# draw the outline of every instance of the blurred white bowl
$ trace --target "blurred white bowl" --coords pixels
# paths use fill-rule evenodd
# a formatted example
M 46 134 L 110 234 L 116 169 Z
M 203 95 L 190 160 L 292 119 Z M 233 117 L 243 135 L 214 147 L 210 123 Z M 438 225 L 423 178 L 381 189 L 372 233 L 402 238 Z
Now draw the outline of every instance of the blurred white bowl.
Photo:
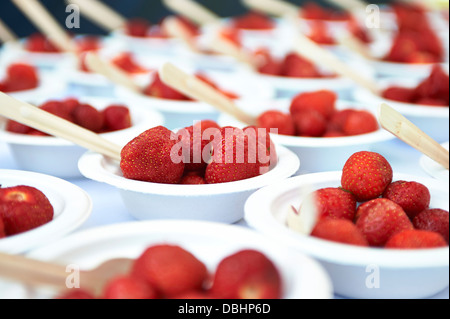
M 297 174 L 311 173 L 327 171 L 332 171 L 341 169 L 349 157 L 354 153 L 363 149 L 370 150 L 380 144 L 396 138 L 392 135 L 381 128 L 377 131 L 372 133 L 357 136 L 330 138 L 315 138 L 291 136 L 273 134 L 272 138 L 274 142 L 291 150 L 300 158 L 301 164 L 300 170 Z M 250 103 L 247 104 L 241 103 L 241 107 L 250 114 L 257 116 L 263 113 L 264 111 L 273 109 L 285 112 L 289 112 L 291 100 L 282 99 L 262 104 Z M 360 103 L 350 102 L 339 100 L 336 107 L 339 110 L 351 108 L 355 109 L 368 110 L 377 118 L 377 107 Z M 220 116 L 218 123 L 222 126 L 228 125 L 242 127 L 247 126 L 226 114 Z
M 441 143 L 448 141 L 449 135 L 449 107 L 439 107 L 399 102 L 380 97 L 365 89 L 360 88 L 354 91 L 354 99 L 359 102 L 378 106 L 382 103 L 387 103 L 407 118 L 423 131 L 436 140 Z M 423 80 L 406 78 L 402 79 L 392 79 L 379 80 L 380 88 L 385 89 L 391 86 L 397 86 L 414 88 Z
M 204 263 L 212 274 L 222 259 L 241 250 L 248 249 L 258 250 L 271 259 L 279 270 L 282 278 L 284 293 L 283 299 L 329 299 L 333 297 L 332 293 L 333 289 L 329 278 L 321 265 L 312 259 L 296 251 L 277 245 L 255 232 L 240 226 L 226 225 L 207 222 L 187 221 L 158 221 L 134 222 L 103 227 L 76 233 L 50 245 L 36 250 L 27 255 L 32 258 L 65 264 L 75 264 L 84 269 L 94 267 L 107 260 L 120 257 L 137 258 L 149 247 L 163 243 L 181 246 L 192 253 Z M 0 297 L 10 299 L 42 299 L 54 297 L 54 291 L 33 289 L 28 290 L 3 281 L 0 285 Z
M 430 297 L 440 292 L 449 286 L 449 248 L 410 251 L 364 248 L 341 244 L 323 240 L 300 234 L 288 228 L 286 223 L 288 212 L 291 206 L 298 207 L 301 195 L 300 191 L 305 185 L 313 191 L 317 189 L 328 187 L 339 187 L 342 171 L 306 175 L 295 177 L 281 183 L 273 184 L 254 193 L 247 202 L 245 208 L 245 219 L 251 227 L 279 242 L 305 253 L 320 262 L 331 276 L 336 294 L 347 297 L 364 299 L 371 298 L 391 299 L 398 298 L 423 298 Z M 449 210 L 449 191 L 448 184 L 431 179 L 399 174 L 394 174 L 394 180 L 403 180 L 416 181 L 425 185 L 429 188 L 432 196 L 431 206 Z M 371 286 L 378 282 L 380 286 Z
M 120 86 L 116 86 L 116 95 L 124 101 L 145 107 L 154 109 L 160 112 L 166 118 L 166 127 L 173 129 L 188 126 L 199 120 L 213 120 L 217 121 L 220 113 L 217 109 L 210 105 L 202 102 L 194 101 L 181 101 L 158 98 L 136 93 L 126 88 Z M 273 98 L 275 94 L 274 88 L 270 85 L 253 76 L 249 75 L 230 74 L 221 72 L 210 72 L 203 72 L 222 89 L 238 95 L 237 103 L 241 103 L 249 101 L 262 101 Z
M 70 233 L 75 230 L 85 222 L 91 214 L 92 208 L 92 202 L 88 194 L 79 187 L 61 179 L 42 174 L 16 170 L 0 170 L 0 175 L 1 185 L 3 188 L 23 185 L 34 187 L 38 189 L 44 193 L 51 203 L 54 209 L 54 219 L 50 222 L 27 232 L 0 239 L 0 251 L 12 254 L 20 254 L 53 242 Z
M 0 140 L 7 143 L 16 162 L 20 169 L 37 172 L 63 178 L 78 178 L 82 177 L 78 169 L 78 160 L 87 150 L 66 140 L 59 138 L 47 136 L 41 137 L 12 133 L 5 130 L 6 124 L 6 119 L 0 119 Z M 133 125 L 131 128 L 119 131 L 101 134 L 105 138 L 115 143 L 123 144 L 127 142 L 152 127 L 164 124 L 164 119 L 162 115 L 157 112 L 150 110 L 142 110 L 131 103 L 126 106 L 130 109 Z M 81 102 L 90 104 L 98 109 L 103 109 L 112 104 L 121 104 L 112 99 L 92 98 L 79 98 Z M 50 99 L 32 99 L 32 101 L 37 101 L 37 105 Z
M 420 164 L 423 170 L 432 177 L 444 182 L 449 183 L 449 170 L 446 169 L 441 165 L 424 154 L 420 159 Z M 442 144 L 442 146 L 448 150 L 449 148 L 449 142 L 447 142 Z
M 122 175 L 119 163 L 108 159 L 98 153 L 88 152 L 79 160 L 79 169 L 84 176 L 95 181 L 108 184 L 117 188 L 130 214 L 138 220 L 169 219 L 182 219 L 199 220 L 229 223 L 239 222 L 244 216 L 244 204 L 248 197 L 256 190 L 277 181 L 283 180 L 291 176 L 298 170 L 300 163 L 296 155 L 285 148 L 278 146 L 277 151 L 279 158 L 278 164 L 270 171 L 263 175 L 245 180 L 229 183 L 202 185 L 170 185 L 144 182 L 126 179 Z

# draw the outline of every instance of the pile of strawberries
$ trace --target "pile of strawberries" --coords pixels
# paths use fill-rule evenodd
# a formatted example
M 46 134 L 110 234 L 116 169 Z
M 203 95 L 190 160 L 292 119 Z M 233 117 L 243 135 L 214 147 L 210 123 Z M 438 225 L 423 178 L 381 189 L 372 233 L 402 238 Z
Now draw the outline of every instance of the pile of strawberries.
M 269 110 L 260 115 L 257 120 L 257 126 L 261 128 L 272 129 L 278 129 L 278 133 L 282 135 L 308 137 L 337 137 L 352 136 L 370 133 L 379 130 L 379 125 L 377 119 L 372 113 L 364 110 L 349 109 L 339 110 L 336 109 L 337 96 L 334 92 L 326 90 L 302 93 L 298 95 L 292 100 L 289 113 L 276 110 Z
M 39 106 L 40 109 L 48 112 L 96 133 L 106 133 L 126 129 L 132 127 L 132 121 L 129 109 L 123 105 L 108 105 L 104 110 L 99 110 L 89 104 L 81 103 L 77 98 L 68 98 L 63 100 L 51 100 L 46 102 Z M 38 136 L 48 136 L 48 134 L 32 128 L 12 120 L 7 121 L 6 130 L 12 133 L 23 134 Z
M 429 189 L 423 184 L 412 181 L 393 181 L 393 171 L 391 165 L 382 155 L 372 152 L 362 151 L 350 156 L 343 169 L 340 187 L 323 188 L 312 193 L 318 210 L 319 219 L 313 230 L 311 235 L 317 238 L 356 246 L 393 249 L 426 249 L 448 247 L 449 241 L 449 212 L 439 208 L 430 207 L 431 197 Z M 301 208 L 295 213 L 302 214 Z
M 40 82 L 38 70 L 34 66 L 24 63 L 14 63 L 9 65 L 6 71 L 6 75 L 4 79 L 0 79 L 0 92 L 5 92 L 5 93 L 21 91 L 34 89 L 38 87 Z
M 271 30 L 275 28 L 275 23 L 273 19 L 268 16 L 256 11 L 251 11 L 244 14 L 233 18 L 231 22 L 231 27 L 236 29 L 247 30 Z
M 91 292 L 81 289 L 65 292 L 56 298 L 61 299 L 196 299 L 281 299 L 283 287 L 279 271 L 272 261 L 260 251 L 248 249 L 239 251 L 222 259 L 217 266 L 214 272 L 209 272 L 205 264 L 189 251 L 178 245 L 162 244 L 149 247 L 139 256 L 134 260 L 129 273 L 115 276 L 106 283 L 100 296 L 95 296 Z
M 269 171 L 277 162 L 276 148 L 265 130 L 259 130 L 255 127 L 247 127 L 243 129 L 232 127 L 220 127 L 215 121 L 205 120 L 182 129 L 175 133 L 163 126 L 159 126 L 146 131 L 131 141 L 122 149 L 120 166 L 124 177 L 128 179 L 164 184 L 213 184 L 233 182 L 256 177 Z
M 430 75 L 420 83 L 417 87 L 413 88 L 394 86 L 387 89 L 383 92 L 383 97 L 387 99 L 393 100 L 406 103 L 435 106 L 449 106 L 449 91 L 450 79 L 448 74 L 443 70 L 441 66 L 437 65 L 433 67 Z
M 158 24 L 151 24 L 148 20 L 141 18 L 130 18 L 126 23 L 124 29 L 125 34 L 132 37 L 141 38 L 154 38 L 165 39 L 169 38 L 169 36 L 162 26 L 164 21 Z M 193 23 L 189 20 L 181 16 L 177 16 L 178 22 L 181 23 L 185 30 L 189 32 L 193 37 L 199 35 L 201 32 L 199 26 Z
M 53 220 L 54 214 L 54 210 L 52 205 L 49 200 L 43 192 L 33 187 L 22 185 L 17 186 L 0 188 L 0 239 L 23 233 L 39 227 L 48 223 Z
M 419 5 L 411 4 L 395 4 L 393 7 L 397 20 L 398 30 L 396 34 L 390 51 L 384 59 L 387 61 L 402 63 L 440 63 L 445 61 L 445 50 L 439 37 L 430 25 L 426 10 Z

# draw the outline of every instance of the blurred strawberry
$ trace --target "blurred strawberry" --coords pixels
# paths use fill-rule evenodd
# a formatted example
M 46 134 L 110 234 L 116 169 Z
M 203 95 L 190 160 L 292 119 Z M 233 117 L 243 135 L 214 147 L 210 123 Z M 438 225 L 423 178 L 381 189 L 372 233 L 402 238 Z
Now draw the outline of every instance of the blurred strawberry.
M 319 218 L 344 219 L 348 220 L 353 221 L 355 216 L 357 207 L 357 203 L 355 197 L 350 193 L 340 188 L 335 188 L 332 187 L 328 188 L 323 188 L 318 190 L 313 193 L 315 200 L 316 208 L 318 212 Z M 301 207 L 300 210 L 301 213 Z
M 33 89 L 39 87 L 39 77 L 37 69 L 33 66 L 28 64 L 22 63 L 13 63 L 7 67 L 6 73 L 6 77 L 3 81 L 2 87 L 3 86 L 2 90 L 6 92 L 11 92 L 27 90 Z
M 43 35 L 39 33 L 34 33 L 29 36 L 25 41 L 24 46 L 25 50 L 32 52 L 54 53 L 57 53 L 61 51 L 50 41 Z
M 331 241 L 339 243 L 352 245 L 359 246 L 368 247 L 369 245 L 362 233 L 355 225 L 352 221 L 348 220 L 340 219 L 321 219 L 315 226 L 311 234 L 311 236 L 325 240 Z
M 385 248 L 390 249 L 426 249 L 441 248 L 448 247 L 447 243 L 444 239 L 439 233 L 420 230 L 406 230 L 392 236 L 388 241 L 385 246 Z
M 301 111 L 309 110 L 313 110 L 318 112 L 327 120 L 331 118 L 336 111 L 336 104 L 338 97 L 336 93 L 332 91 L 326 90 L 317 90 L 319 91 L 301 93 L 293 98 L 290 107 L 290 113 L 293 115 Z
M 413 103 L 415 98 L 416 93 L 414 88 L 406 88 L 393 86 L 388 88 L 382 92 L 382 96 L 386 99 L 387 99 L 400 102 L 409 103 Z
M 417 215 L 413 220 L 413 224 L 415 228 L 419 230 L 432 231 L 436 232 L 442 235 L 448 244 L 449 240 L 449 212 L 442 209 L 427 209 Z
M 157 299 L 158 296 L 155 290 L 147 283 L 139 278 L 134 277 L 130 275 L 120 275 L 122 276 L 117 276 L 109 280 L 103 288 L 103 292 L 102 299 L 119 299 L 123 300 L 128 299 Z
M 102 111 L 103 115 L 104 123 L 104 128 L 108 131 L 117 131 L 130 128 L 132 125 L 132 121 L 130 111 L 127 106 L 121 105 L 110 105 Z
M 6 126 L 6 131 L 13 133 L 20 134 L 29 134 L 32 130 L 32 128 L 28 126 L 22 124 L 18 122 L 12 120 L 8 120 Z
M 102 112 L 101 112 L 92 106 L 88 104 L 79 104 L 74 110 L 72 114 L 75 123 L 80 126 L 93 132 L 99 133 L 103 130 L 105 120 Z
M 282 71 L 282 62 L 277 59 L 270 53 L 269 49 L 265 48 L 260 48 L 253 53 L 255 63 L 259 72 L 263 74 L 271 75 L 276 76 L 280 76 Z
M 156 74 L 154 79 L 152 83 L 144 89 L 144 94 L 150 96 L 164 99 L 177 100 L 183 101 L 190 100 L 190 98 L 189 98 L 178 91 L 168 86 L 160 79 L 159 74 Z
M 284 62 L 283 60 L 282 64 L 281 73 L 282 76 L 298 78 L 322 78 L 323 76 L 316 66 L 312 63 L 295 53 L 290 53 L 285 56 Z
M 343 127 L 343 133 L 349 136 L 353 136 L 371 133 L 377 131 L 380 127 L 377 118 L 371 113 L 367 111 L 363 110 L 355 110 L 348 116 Z
M 291 115 L 280 111 L 274 110 L 269 110 L 261 114 L 257 119 L 257 127 L 265 129 L 269 131 L 272 129 L 277 129 L 279 134 L 283 135 L 294 136 L 296 135 L 295 125 Z
M 124 71 L 128 73 L 135 74 L 143 73 L 147 72 L 147 69 L 141 66 L 136 60 L 132 52 L 124 52 L 120 54 L 113 58 L 112 63 Z
M 232 21 L 232 26 L 238 29 L 259 30 L 270 30 L 274 28 L 275 24 L 273 20 L 268 16 L 255 11 L 251 11 L 241 16 L 234 17 Z
M 147 37 L 149 29 L 150 29 L 151 25 L 147 20 L 140 18 L 132 18 L 127 21 L 125 26 L 125 30 L 124 30 L 127 35 L 135 37 Z
M 2 218 L 0 215 L 0 239 L 3 238 L 5 238 L 6 237 L 5 226 Z
M 322 137 L 325 132 L 326 132 L 327 128 L 327 120 L 322 114 L 315 110 L 303 110 L 293 114 L 292 116 L 295 126 L 297 135 L 303 137 Z

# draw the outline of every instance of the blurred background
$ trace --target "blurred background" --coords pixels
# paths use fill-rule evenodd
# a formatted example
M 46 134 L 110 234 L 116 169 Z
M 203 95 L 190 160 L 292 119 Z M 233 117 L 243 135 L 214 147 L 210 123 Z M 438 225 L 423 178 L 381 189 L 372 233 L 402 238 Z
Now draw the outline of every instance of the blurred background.
M 153 23 L 157 23 L 171 12 L 166 9 L 161 0 L 104 0 L 106 4 L 118 11 L 127 18 L 140 17 L 145 18 Z M 0 17 L 15 33 L 21 37 L 25 37 L 36 31 L 35 27 L 28 20 L 10 0 L 0 0 Z M 240 0 L 196 0 L 200 3 L 219 15 L 225 17 L 237 15 L 245 13 L 248 10 L 242 5 Z M 68 13 L 66 13 L 66 4 L 65 0 L 42 0 L 41 3 L 47 7 L 47 8 L 62 25 L 64 25 Z M 87 34 L 104 34 L 105 31 L 86 19 L 82 15 L 80 26 L 76 33 Z M 285 0 L 295 4 L 300 5 L 310 0 Z M 374 4 L 387 4 L 393 1 L 386 0 L 369 1 Z M 322 5 L 327 6 L 327 1 L 313 1 Z

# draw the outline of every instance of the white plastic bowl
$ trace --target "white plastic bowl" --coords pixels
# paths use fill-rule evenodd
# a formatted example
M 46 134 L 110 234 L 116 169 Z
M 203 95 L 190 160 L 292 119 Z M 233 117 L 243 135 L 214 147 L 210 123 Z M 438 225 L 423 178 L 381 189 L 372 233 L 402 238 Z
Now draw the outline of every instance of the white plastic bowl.
M 275 244 L 271 241 L 259 234 L 243 227 L 213 223 L 181 220 L 182 221 L 153 221 L 118 224 L 89 230 L 74 234 L 52 244 L 34 251 L 27 255 L 32 258 L 65 264 L 75 264 L 84 269 L 88 269 L 110 259 L 119 257 L 136 258 L 142 254 L 147 247 L 163 243 L 181 246 L 192 253 L 204 263 L 211 273 L 215 270 L 220 260 L 243 249 L 255 249 L 261 252 L 274 262 L 275 266 L 279 269 L 284 288 L 284 299 L 332 299 L 332 287 L 329 277 L 319 263 L 300 253 Z M 47 290 L 27 290 L 23 287 L 2 282 L 0 286 L 0 297 L 20 299 L 42 299 L 54 297 L 54 292 Z M 8 294 L 4 296 L 7 290 Z
M 313 138 L 281 135 L 273 134 L 272 138 L 274 142 L 288 148 L 292 151 L 300 158 L 301 164 L 300 170 L 297 174 L 311 173 L 327 171 L 332 171 L 341 169 L 349 157 L 354 153 L 361 150 L 362 148 L 370 150 L 380 144 L 388 141 L 394 139 L 393 135 L 381 128 L 377 131 L 372 133 L 356 136 L 332 138 Z M 264 111 L 274 109 L 289 113 L 290 100 L 281 99 L 263 104 L 249 103 L 247 104 L 241 103 L 242 108 L 254 116 L 261 115 Z M 366 106 L 362 103 L 350 102 L 339 100 L 336 106 L 337 109 L 345 109 L 350 108 L 366 110 L 377 116 L 377 108 L 370 105 Z M 241 127 L 247 126 L 225 114 L 220 116 L 218 123 L 222 126 L 229 125 Z
M 203 102 L 193 101 L 181 101 L 157 98 L 136 93 L 124 87 L 116 86 L 116 94 L 120 99 L 148 108 L 152 108 L 160 112 L 166 118 L 166 127 L 173 129 L 188 126 L 199 120 L 217 120 L 220 114 L 218 110 L 212 106 Z M 263 101 L 275 97 L 275 91 L 273 87 L 257 78 L 248 74 L 231 74 L 219 72 L 210 72 L 205 72 L 220 88 L 239 95 L 238 103 L 255 100 L 256 101 Z
M 448 141 L 449 135 L 449 107 L 439 107 L 415 104 L 405 103 L 386 99 L 376 95 L 366 89 L 360 88 L 354 91 L 354 98 L 359 102 L 378 106 L 382 103 L 386 103 L 402 114 L 428 135 L 441 143 Z M 380 86 L 382 89 L 386 89 L 391 86 L 411 87 L 409 88 L 417 87 L 422 80 L 418 80 L 406 78 L 402 79 L 391 79 L 380 80 Z
M 32 136 L 12 133 L 5 131 L 6 119 L 0 119 L 0 140 L 7 143 L 16 162 L 20 169 L 46 174 L 62 178 L 81 178 L 82 176 L 78 169 L 78 160 L 87 150 L 66 140 L 60 138 L 45 136 L 46 137 Z M 102 137 L 115 143 L 121 144 L 125 143 L 152 127 L 164 124 L 164 118 L 157 112 L 150 110 L 143 110 L 135 107 L 132 103 L 126 106 L 130 109 L 133 125 L 131 128 L 119 131 L 101 134 Z M 99 109 L 102 109 L 111 104 L 121 104 L 112 99 L 92 98 L 79 98 L 81 102 L 87 103 Z M 41 99 L 37 104 L 45 101 L 49 99 Z
M 275 182 L 283 180 L 291 176 L 298 170 L 300 163 L 296 155 L 285 148 L 278 146 L 277 150 L 279 158 L 278 164 L 270 171 L 263 175 L 245 180 L 229 183 L 205 185 L 171 185 L 143 182 L 123 178 L 118 162 L 112 161 L 97 153 L 88 152 L 79 160 L 79 169 L 84 176 L 95 181 L 112 185 L 118 189 L 128 211 L 133 217 L 139 220 L 170 219 L 181 219 L 198 220 L 229 223 L 239 222 L 244 216 L 244 204 L 247 199 L 255 190 Z
M 88 194 L 84 192 L 81 188 L 68 182 L 48 175 L 16 170 L 0 170 L 0 177 L 2 188 L 23 185 L 34 187 L 43 192 L 47 197 L 51 203 L 54 209 L 54 219 L 48 223 L 32 230 L 13 236 L 0 239 L 0 251 L 12 254 L 20 254 L 53 242 L 70 233 L 75 230 L 85 222 L 90 215 L 92 210 L 92 202 Z
M 288 228 L 286 223 L 288 210 L 291 206 L 298 207 L 301 195 L 300 191 L 302 187 L 307 186 L 311 191 L 326 187 L 339 187 L 342 171 L 297 176 L 281 183 L 274 184 L 255 192 L 248 200 L 245 207 L 245 219 L 251 227 L 278 242 L 289 246 L 309 255 L 320 262 L 331 276 L 336 294 L 347 297 L 364 299 L 423 298 L 430 297 L 440 292 L 449 286 L 449 248 L 409 251 L 363 248 L 331 242 L 300 234 Z M 429 187 L 432 197 L 431 207 L 449 209 L 449 185 L 430 178 L 423 178 L 400 174 L 394 174 L 394 180 L 416 181 Z M 376 285 L 379 279 L 379 286 Z
M 432 177 L 437 179 L 443 182 L 449 183 L 449 170 L 446 169 L 440 164 L 425 155 L 423 155 L 420 159 L 420 164 L 423 170 Z M 449 148 L 449 142 L 447 142 L 442 144 L 443 147 L 448 150 Z

